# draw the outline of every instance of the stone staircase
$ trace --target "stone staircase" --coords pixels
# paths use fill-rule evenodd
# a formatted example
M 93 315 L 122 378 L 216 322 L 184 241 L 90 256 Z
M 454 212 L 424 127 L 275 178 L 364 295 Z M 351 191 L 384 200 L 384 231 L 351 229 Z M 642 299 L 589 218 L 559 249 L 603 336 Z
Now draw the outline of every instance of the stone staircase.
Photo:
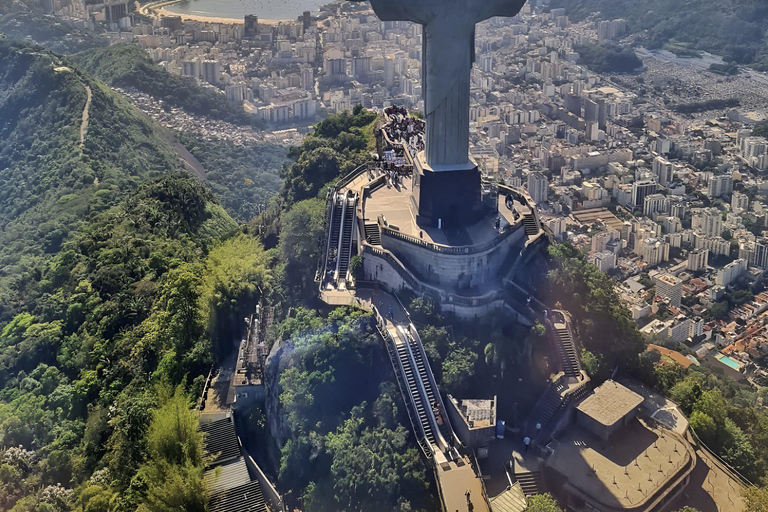
M 562 371 L 568 376 L 580 378 L 582 369 L 570 329 L 566 323 L 563 327 L 555 328 L 555 334 L 557 342 Z
M 381 245 L 381 232 L 378 223 L 372 223 L 368 224 L 365 224 L 364 228 L 365 232 L 365 237 L 366 241 L 372 245 Z
M 526 236 L 536 236 L 539 232 L 539 226 L 535 219 L 534 215 L 531 211 L 530 213 L 526 213 L 523 217 L 523 222 Z
M 526 497 L 544 492 L 543 480 L 540 471 L 536 471 L 534 472 L 525 472 L 515 473 L 516 482 L 519 483 Z

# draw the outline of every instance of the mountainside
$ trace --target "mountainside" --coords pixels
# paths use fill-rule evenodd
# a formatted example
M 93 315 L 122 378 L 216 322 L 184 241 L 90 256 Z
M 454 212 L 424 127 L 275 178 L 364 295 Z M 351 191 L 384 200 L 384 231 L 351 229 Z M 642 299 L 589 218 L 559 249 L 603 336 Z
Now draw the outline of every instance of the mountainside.
M 751 65 L 760 70 L 768 70 L 768 44 L 765 29 L 768 18 L 768 3 L 761 0 L 689 0 L 685 2 L 671 2 L 664 0 L 645 0 L 641 2 L 633 0 L 551 0 L 551 8 L 563 7 L 572 19 L 580 20 L 593 16 L 597 19 L 609 19 L 626 18 L 630 32 L 639 38 L 639 43 L 651 49 L 666 47 L 677 52 L 688 50 L 706 51 L 721 55 L 727 61 Z
M 132 87 L 159 100 L 163 101 L 170 106 L 181 108 L 191 113 L 205 115 L 214 119 L 219 119 L 241 124 L 249 124 L 256 119 L 244 113 L 240 107 L 226 99 L 223 94 L 201 87 L 194 79 L 171 74 L 153 62 L 145 52 L 135 45 L 129 44 L 120 44 L 103 48 L 99 48 L 72 55 L 71 59 L 97 78 L 112 86 L 124 88 Z
M 287 161 L 288 148 L 284 146 L 258 142 L 245 142 L 236 144 L 224 138 L 198 136 L 194 133 L 176 133 L 180 143 L 206 168 L 206 185 L 213 191 L 230 214 L 240 221 L 246 222 L 254 218 L 264 209 L 270 198 L 280 191 L 282 184 L 280 174 L 282 167 Z M 178 108 L 188 113 L 210 119 L 225 121 L 241 126 L 257 124 L 256 116 L 245 113 L 241 107 L 230 101 L 222 93 L 200 86 L 195 79 L 172 74 L 154 63 L 143 50 L 134 45 L 114 45 L 107 48 L 91 50 L 68 57 L 96 77 L 114 87 L 133 88 L 152 97 L 166 108 Z
M 103 31 L 98 25 L 88 28 L 67 19 L 44 13 L 41 7 L 41 3 L 36 0 L 2 0 L 0 4 L 0 32 L 6 35 L 8 39 L 23 41 L 41 45 L 51 50 L 62 53 L 70 53 L 83 51 L 89 48 L 108 45 L 108 40 L 100 35 Z
M 85 218 L 118 202 L 126 192 L 149 180 L 182 168 L 177 156 L 158 134 L 159 128 L 120 96 L 71 65 L 64 59 L 38 47 L 2 41 L 0 45 L 0 292 L 5 298 L 0 305 L 0 321 L 7 319 L 6 314 L 26 299 L 24 275 L 35 273 L 41 256 L 55 253 L 72 230 Z
M 263 289 L 273 288 L 268 256 L 257 239 L 246 235 L 198 180 L 186 174 L 157 126 L 123 98 L 64 59 L 38 47 L 0 42 L 0 511 L 130 511 L 205 510 L 201 437 L 194 434 L 197 418 L 188 406 L 199 396 L 210 366 L 232 350 L 232 339 L 239 339 L 242 318 L 253 311 Z M 179 446 L 182 454 L 164 447 Z

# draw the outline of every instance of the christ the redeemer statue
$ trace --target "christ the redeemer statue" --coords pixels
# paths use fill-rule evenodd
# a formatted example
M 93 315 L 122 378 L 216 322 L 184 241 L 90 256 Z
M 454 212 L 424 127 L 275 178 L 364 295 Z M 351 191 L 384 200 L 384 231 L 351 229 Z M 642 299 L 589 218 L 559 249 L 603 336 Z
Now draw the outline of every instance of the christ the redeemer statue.
M 426 120 L 426 163 L 434 171 L 464 170 L 473 167 L 469 159 L 469 118 L 470 72 L 474 60 L 475 34 L 475 24 L 495 16 L 514 17 L 522 8 L 526 0 L 371 0 L 375 12 L 382 21 L 410 21 L 421 24 L 424 28 L 422 62 L 422 74 Z

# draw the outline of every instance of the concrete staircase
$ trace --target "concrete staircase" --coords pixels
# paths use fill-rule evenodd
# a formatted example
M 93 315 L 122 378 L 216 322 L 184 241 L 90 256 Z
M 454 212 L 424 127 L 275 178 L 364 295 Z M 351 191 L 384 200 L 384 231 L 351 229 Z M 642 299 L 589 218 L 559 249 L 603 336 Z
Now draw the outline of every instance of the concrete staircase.
M 516 482 L 519 483 L 526 497 L 544 492 L 543 480 L 540 471 L 536 471 L 534 472 L 525 472 L 515 473 Z
M 381 245 L 381 232 L 378 223 L 371 223 L 364 226 L 365 233 L 365 237 L 366 241 L 372 245 Z
M 535 219 L 534 214 L 531 212 L 523 215 L 523 222 L 526 236 L 536 236 L 539 232 L 539 226 Z
M 555 334 L 557 342 L 562 371 L 566 374 L 566 376 L 579 378 L 581 375 L 581 366 L 574 342 L 572 334 L 567 324 L 563 327 L 559 328 L 555 328 Z
M 552 387 L 546 391 L 536 404 L 530 416 L 531 420 L 530 424 L 534 427 L 537 423 L 543 426 L 547 425 L 554 415 L 560 408 L 562 404 L 562 399 L 560 395 L 554 387 Z

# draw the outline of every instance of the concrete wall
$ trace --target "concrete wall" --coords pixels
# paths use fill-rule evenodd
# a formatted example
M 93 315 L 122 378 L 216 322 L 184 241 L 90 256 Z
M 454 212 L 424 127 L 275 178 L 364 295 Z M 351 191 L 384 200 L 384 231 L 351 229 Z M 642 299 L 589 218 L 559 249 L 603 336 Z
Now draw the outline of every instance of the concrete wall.
M 435 285 L 446 288 L 465 288 L 479 286 L 492 280 L 497 279 L 500 268 L 512 250 L 519 250 L 523 246 L 525 233 L 521 227 L 498 244 L 483 252 L 472 254 L 448 254 L 435 251 L 423 246 L 413 244 L 405 240 L 387 235 L 386 231 L 382 231 L 382 246 L 391 252 L 416 275 L 428 284 Z
M 503 309 L 509 312 L 515 320 L 525 319 L 520 314 L 509 306 L 502 297 L 492 300 L 485 300 L 478 298 L 471 304 L 456 302 L 454 297 L 439 289 L 433 287 L 428 293 L 439 300 L 443 312 L 450 312 L 461 318 L 471 319 Z M 393 266 L 388 259 L 366 252 L 363 257 L 363 269 L 366 281 L 377 282 L 386 290 L 396 293 L 408 288 L 415 293 L 420 294 L 424 293 L 425 289 L 418 289 L 410 285 Z
M 448 394 L 448 399 L 445 403 L 449 418 L 456 434 L 461 441 L 473 450 L 483 447 L 487 447 L 490 440 L 495 438 L 495 423 L 489 427 L 477 428 L 470 428 L 458 408 L 458 404 L 455 398 Z
M 604 425 L 581 411 L 577 409 L 577 423 L 587 430 L 593 433 L 607 442 L 611 436 L 624 426 L 625 426 L 636 417 L 637 409 L 635 409 L 620 419 L 612 425 Z

